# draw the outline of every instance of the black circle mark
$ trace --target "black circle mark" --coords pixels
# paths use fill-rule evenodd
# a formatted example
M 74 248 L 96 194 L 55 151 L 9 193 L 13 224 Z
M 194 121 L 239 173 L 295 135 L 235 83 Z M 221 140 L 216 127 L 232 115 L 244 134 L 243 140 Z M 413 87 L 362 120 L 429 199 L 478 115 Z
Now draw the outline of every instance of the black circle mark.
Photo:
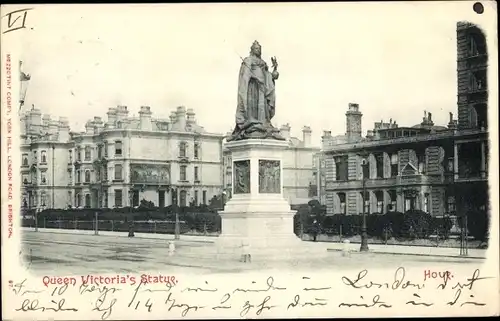
M 484 11 L 484 7 L 480 2 L 476 2 L 475 4 L 474 2 L 473 8 L 474 12 L 476 12 L 478 14 L 482 14 Z

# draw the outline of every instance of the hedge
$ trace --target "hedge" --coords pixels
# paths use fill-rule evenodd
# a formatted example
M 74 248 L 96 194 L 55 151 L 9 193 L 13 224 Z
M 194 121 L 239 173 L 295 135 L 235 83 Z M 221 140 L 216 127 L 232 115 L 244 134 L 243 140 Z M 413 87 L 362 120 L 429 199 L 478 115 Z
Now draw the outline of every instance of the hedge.
M 437 235 L 441 238 L 448 239 L 452 225 L 452 220 L 448 217 L 434 217 L 422 211 L 409 211 L 403 214 L 399 212 L 389 212 L 385 214 L 373 213 L 366 216 L 367 234 L 372 237 L 384 239 L 393 237 L 397 239 L 402 239 L 406 240 L 427 238 L 431 235 Z M 302 223 L 303 233 L 322 233 L 330 235 L 340 235 L 347 237 L 361 234 L 363 215 L 350 215 L 338 214 L 326 216 L 311 215 L 307 216 L 299 211 L 295 217 L 295 226 L 298 227 Z M 316 219 L 319 223 L 319 226 L 311 223 Z

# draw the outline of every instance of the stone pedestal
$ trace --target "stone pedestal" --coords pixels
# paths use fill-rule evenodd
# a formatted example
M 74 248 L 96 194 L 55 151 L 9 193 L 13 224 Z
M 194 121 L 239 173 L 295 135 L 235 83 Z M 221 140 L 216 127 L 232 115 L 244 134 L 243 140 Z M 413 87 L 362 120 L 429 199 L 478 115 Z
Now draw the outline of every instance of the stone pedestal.
M 252 259 L 262 257 L 266 259 L 279 259 L 294 256 L 294 252 L 299 251 L 303 243 L 295 234 L 293 219 L 295 213 L 283 196 L 283 154 L 288 146 L 288 141 L 249 139 L 230 142 L 226 146 L 231 152 L 233 165 L 232 174 L 232 197 L 225 206 L 225 210 L 220 213 L 222 221 L 222 231 L 217 241 L 217 250 L 219 255 L 232 255 L 237 256 L 247 252 L 252 255 Z

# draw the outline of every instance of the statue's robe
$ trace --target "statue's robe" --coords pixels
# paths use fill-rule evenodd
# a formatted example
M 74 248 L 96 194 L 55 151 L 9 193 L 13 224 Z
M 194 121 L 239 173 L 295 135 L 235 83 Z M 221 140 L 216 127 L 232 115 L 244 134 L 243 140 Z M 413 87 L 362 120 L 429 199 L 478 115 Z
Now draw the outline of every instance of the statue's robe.
M 266 63 L 261 59 L 254 56 L 245 58 L 240 68 L 238 86 L 238 94 L 236 116 L 236 123 L 235 134 L 242 131 L 246 131 L 250 132 L 255 130 L 264 131 L 269 128 L 272 128 L 271 121 L 275 113 L 275 85 L 272 75 L 269 71 Z

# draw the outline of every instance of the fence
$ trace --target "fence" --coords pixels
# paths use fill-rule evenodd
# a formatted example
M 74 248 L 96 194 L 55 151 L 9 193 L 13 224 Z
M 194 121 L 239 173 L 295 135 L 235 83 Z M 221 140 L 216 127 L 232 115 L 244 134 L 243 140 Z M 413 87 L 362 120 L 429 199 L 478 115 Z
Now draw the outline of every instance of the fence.
M 38 223 L 38 228 L 64 229 L 87 230 L 125 232 L 129 232 L 129 223 L 121 220 L 97 220 L 97 227 L 95 219 L 91 221 L 73 220 L 53 220 L 41 219 Z M 141 233 L 175 234 L 175 221 L 133 221 L 134 232 Z M 184 221 L 179 221 L 180 234 L 191 235 L 218 235 L 220 232 L 220 226 L 211 222 L 200 222 L 193 224 L 189 224 Z M 22 227 L 36 228 L 37 224 L 36 220 L 30 219 L 22 219 Z
M 449 217 L 432 217 L 428 214 L 423 212 L 405 213 L 394 213 L 383 214 L 372 214 L 366 215 L 366 227 L 368 243 L 373 244 L 426 246 L 433 246 L 459 248 L 483 248 L 487 246 L 482 238 L 472 236 L 466 233 L 467 227 Z M 296 215 L 294 221 L 295 233 L 304 240 L 312 240 L 330 242 L 342 242 L 347 239 L 352 243 L 360 243 L 363 223 L 363 215 L 349 215 L 338 214 L 334 215 L 311 216 L 307 215 Z

